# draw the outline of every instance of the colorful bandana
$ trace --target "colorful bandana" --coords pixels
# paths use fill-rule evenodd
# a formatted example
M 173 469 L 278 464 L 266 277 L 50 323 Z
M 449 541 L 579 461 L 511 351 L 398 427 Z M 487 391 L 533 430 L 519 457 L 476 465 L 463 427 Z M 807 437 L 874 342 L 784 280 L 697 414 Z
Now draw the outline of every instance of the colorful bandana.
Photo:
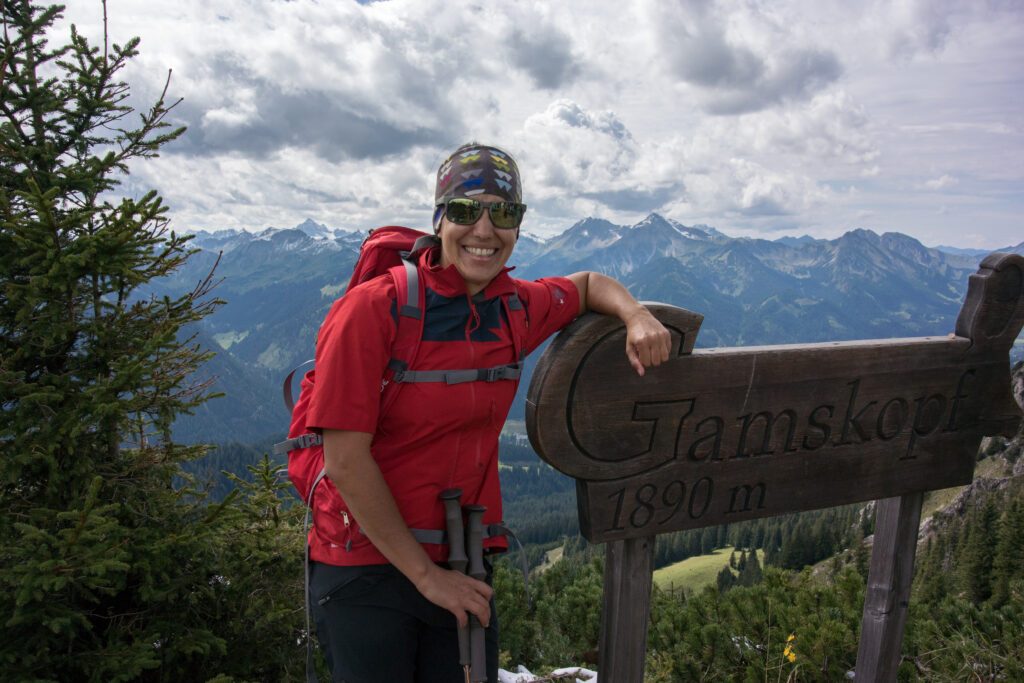
M 495 195 L 509 201 L 520 203 L 522 195 L 518 168 L 515 162 L 509 154 L 497 148 L 485 145 L 467 144 L 456 150 L 438 169 L 435 196 L 435 206 L 450 198 L 461 197 L 471 198 L 478 195 L 486 194 Z

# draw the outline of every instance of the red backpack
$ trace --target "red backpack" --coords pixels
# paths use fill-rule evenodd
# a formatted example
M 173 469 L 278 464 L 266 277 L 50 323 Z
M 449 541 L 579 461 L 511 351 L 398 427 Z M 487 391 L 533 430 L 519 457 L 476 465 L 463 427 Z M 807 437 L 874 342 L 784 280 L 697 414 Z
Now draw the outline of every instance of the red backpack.
M 360 247 L 360 253 L 345 291 L 349 291 L 357 285 L 383 275 L 390 275 L 394 281 L 400 315 L 393 356 L 411 359 L 415 354 L 422 331 L 423 293 L 415 267 L 414 254 L 436 243 L 436 238 L 420 231 L 399 226 L 385 226 L 371 231 Z M 288 454 L 288 475 L 301 498 L 311 508 L 313 492 L 325 474 L 323 465 L 322 436 L 306 430 L 305 421 L 315 379 L 315 368 L 307 371 L 302 379 L 298 401 L 294 402 L 292 396 L 292 380 L 296 372 L 314 363 L 310 359 L 292 370 L 285 378 L 282 389 L 284 402 L 291 416 L 288 439 L 273 446 L 274 454 Z M 396 392 L 385 392 L 384 400 L 389 404 Z M 408 308 L 410 293 L 415 297 L 412 310 Z

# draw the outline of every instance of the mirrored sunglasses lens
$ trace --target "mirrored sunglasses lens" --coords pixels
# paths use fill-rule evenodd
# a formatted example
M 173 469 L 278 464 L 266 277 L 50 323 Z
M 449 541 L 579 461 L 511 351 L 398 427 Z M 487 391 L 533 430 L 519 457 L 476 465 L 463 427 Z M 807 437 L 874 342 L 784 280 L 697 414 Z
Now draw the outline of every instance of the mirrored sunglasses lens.
M 479 203 L 474 200 L 464 199 L 453 199 L 448 202 L 446 212 L 446 216 L 451 222 L 462 225 L 474 224 L 479 217 L 481 212 L 481 207 Z
M 490 205 L 490 216 L 492 224 L 498 228 L 510 229 L 518 227 L 522 219 L 523 213 L 521 204 L 509 202 L 501 202 Z

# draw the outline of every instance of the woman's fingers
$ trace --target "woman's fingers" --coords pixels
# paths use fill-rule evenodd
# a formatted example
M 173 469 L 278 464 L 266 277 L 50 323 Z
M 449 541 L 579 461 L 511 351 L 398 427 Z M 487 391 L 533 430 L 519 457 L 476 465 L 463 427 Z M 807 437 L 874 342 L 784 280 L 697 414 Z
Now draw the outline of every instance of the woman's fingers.
M 640 376 L 644 376 L 644 365 L 635 346 L 627 342 L 626 352 L 629 363 Z
M 671 347 L 671 336 L 667 329 L 645 309 L 643 313 L 632 318 L 627 324 L 627 356 L 632 367 L 642 376 L 646 367 L 658 366 L 669 359 Z
M 475 615 L 485 627 L 490 623 L 490 600 L 494 590 L 483 582 L 456 571 L 444 569 L 435 565 L 435 569 L 416 587 L 429 601 L 449 611 L 456 617 L 460 626 L 466 626 L 468 622 L 467 613 Z

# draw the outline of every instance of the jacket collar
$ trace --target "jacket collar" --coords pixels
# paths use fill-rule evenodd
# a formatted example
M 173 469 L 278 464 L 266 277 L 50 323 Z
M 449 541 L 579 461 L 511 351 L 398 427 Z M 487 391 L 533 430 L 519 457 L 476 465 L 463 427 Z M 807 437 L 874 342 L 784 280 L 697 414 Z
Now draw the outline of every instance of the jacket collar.
M 462 296 L 467 294 L 466 282 L 453 264 L 443 268 L 440 264 L 440 246 L 424 250 L 420 255 L 419 260 L 420 271 L 425 274 L 425 284 L 437 293 L 447 297 Z M 507 274 L 515 268 L 505 266 L 485 288 L 473 298 L 478 299 L 489 299 L 502 295 L 516 292 L 512 278 Z

